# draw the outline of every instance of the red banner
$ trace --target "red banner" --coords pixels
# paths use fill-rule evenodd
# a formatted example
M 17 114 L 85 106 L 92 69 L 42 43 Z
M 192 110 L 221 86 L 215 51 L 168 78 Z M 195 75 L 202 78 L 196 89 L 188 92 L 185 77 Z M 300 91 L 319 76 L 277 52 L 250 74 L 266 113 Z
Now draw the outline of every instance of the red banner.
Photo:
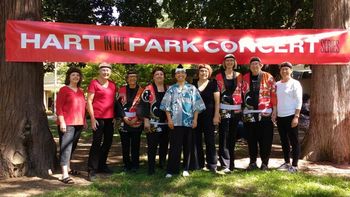
M 60 23 L 25 21 L 7 21 L 6 32 L 6 61 L 27 62 L 99 62 L 122 63 L 157 63 L 161 64 L 172 63 L 200 63 L 217 64 L 222 63 L 224 55 L 228 53 L 234 53 L 239 64 L 247 64 L 252 56 L 259 56 L 265 64 L 278 64 L 284 61 L 289 61 L 293 63 L 312 64 L 346 64 L 350 62 L 350 42 L 349 31 L 337 29 L 299 29 L 289 30 L 281 29 L 257 30 L 253 29 L 243 30 L 211 29 L 176 29 L 104 26 Z

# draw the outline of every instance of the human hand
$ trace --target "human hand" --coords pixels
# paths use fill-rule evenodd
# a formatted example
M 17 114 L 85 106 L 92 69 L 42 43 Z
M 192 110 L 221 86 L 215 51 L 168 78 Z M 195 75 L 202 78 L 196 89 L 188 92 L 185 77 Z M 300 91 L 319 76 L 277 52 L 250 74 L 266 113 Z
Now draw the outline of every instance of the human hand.
M 298 124 L 299 117 L 298 119 L 298 117 L 294 117 L 291 123 L 291 127 L 293 128 L 297 126 Z
M 196 128 L 198 123 L 197 124 L 197 120 L 194 119 L 193 121 L 192 128 L 195 129 Z
M 273 111 L 271 117 L 272 122 L 275 123 L 276 123 L 276 120 L 277 116 L 276 111 Z
M 170 129 L 174 129 L 174 124 L 172 120 L 168 120 L 168 126 Z
M 221 120 L 220 121 L 221 118 L 219 114 L 215 114 L 213 120 L 213 125 L 218 125 L 219 124 Z
M 98 126 L 99 126 L 99 125 L 98 121 L 94 118 L 91 118 L 91 129 L 92 127 L 93 131 L 96 131 Z
M 66 126 L 65 122 L 61 122 L 60 125 L 60 131 L 64 133 L 66 132 Z
M 149 119 L 144 119 L 144 129 L 146 133 L 149 132 L 150 132 L 150 123 Z

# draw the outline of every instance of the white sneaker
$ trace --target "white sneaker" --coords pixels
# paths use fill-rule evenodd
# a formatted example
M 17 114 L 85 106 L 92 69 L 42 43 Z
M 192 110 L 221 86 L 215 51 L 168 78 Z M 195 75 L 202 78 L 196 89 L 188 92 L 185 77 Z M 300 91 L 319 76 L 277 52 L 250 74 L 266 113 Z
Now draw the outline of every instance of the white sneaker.
M 289 171 L 289 169 L 291 166 L 291 164 L 289 163 L 286 163 L 282 164 L 279 168 L 278 166 L 277 170 L 284 171 Z
M 231 170 L 229 168 L 225 168 L 224 170 L 223 168 L 223 173 L 227 174 L 231 173 Z
M 165 178 L 171 178 L 172 176 L 172 174 L 166 174 Z
M 298 167 L 294 166 L 290 166 L 288 170 L 288 172 L 292 173 L 296 173 L 298 171 Z
M 203 168 L 202 169 L 202 170 L 208 172 L 206 171 L 210 171 L 211 170 L 206 167 L 205 167 Z
M 183 177 L 187 177 L 190 176 L 189 172 L 187 171 L 183 171 L 182 175 Z

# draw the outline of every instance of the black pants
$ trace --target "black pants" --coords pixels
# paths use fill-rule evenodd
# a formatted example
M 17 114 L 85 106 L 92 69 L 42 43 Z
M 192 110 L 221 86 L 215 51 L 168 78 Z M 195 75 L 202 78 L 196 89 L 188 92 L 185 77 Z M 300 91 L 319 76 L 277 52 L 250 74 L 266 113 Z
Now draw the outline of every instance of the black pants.
M 195 131 L 195 144 L 196 144 L 194 152 L 198 155 L 194 155 L 196 156 L 198 160 L 198 164 L 199 168 L 203 168 L 205 164 L 205 160 L 207 164 L 207 168 L 212 170 L 216 170 L 217 166 L 217 157 L 215 143 L 215 134 L 214 132 L 215 128 L 213 124 L 213 120 L 212 117 L 208 118 L 203 118 L 199 117 L 198 120 L 198 125 Z M 206 148 L 205 149 L 205 158 L 204 160 L 203 141 L 203 133 L 204 135 L 204 140 Z M 191 160 L 193 160 L 192 155 L 191 156 Z
M 181 153 L 183 148 L 183 160 L 184 170 L 189 170 L 190 161 L 191 155 L 192 137 L 193 133 L 193 129 L 189 127 L 177 126 L 176 125 L 174 129 L 169 131 L 169 139 L 170 145 L 168 161 L 167 166 L 167 173 L 171 174 L 175 174 L 179 173 L 180 167 Z
M 140 152 L 140 138 L 142 130 L 142 127 L 134 128 L 127 127 L 126 132 L 120 131 L 120 133 L 122 148 L 123 161 L 125 169 L 127 170 L 134 169 L 138 169 L 140 161 L 139 162 Z
M 155 163 L 158 145 L 159 145 L 159 164 L 162 168 L 165 164 L 166 160 L 166 156 L 168 152 L 169 136 L 169 132 L 167 128 L 164 128 L 162 132 L 159 132 L 147 133 L 147 144 L 148 168 L 149 172 L 154 172 L 155 168 Z
M 223 168 L 228 168 L 232 170 L 233 170 L 235 166 L 234 165 L 235 153 L 234 155 L 235 144 L 237 132 L 237 126 L 239 121 L 239 117 L 237 116 L 232 116 L 234 117 L 221 119 L 221 122 L 219 128 L 219 160 Z
M 293 128 L 291 127 L 291 123 L 294 117 L 294 115 L 286 117 L 278 117 L 277 120 L 278 129 L 281 141 L 283 153 L 284 155 L 284 159 L 286 163 L 290 163 L 290 144 L 292 147 L 292 156 L 293 160 L 292 164 L 293 166 L 297 166 L 300 153 L 300 146 L 298 138 L 298 126 L 297 126 Z
M 112 143 L 114 130 L 113 124 L 112 119 L 96 119 L 99 125 L 98 126 L 96 131 L 92 131 L 93 133 L 93 139 L 89 154 L 88 165 L 88 169 L 91 170 L 96 170 L 101 169 L 105 167 L 109 151 Z
M 248 144 L 249 153 L 250 159 L 250 163 L 255 163 L 257 159 L 258 150 L 258 146 L 259 146 L 260 152 L 260 156 L 263 164 L 268 165 L 269 158 L 271 153 L 272 142 L 273 138 L 273 125 L 272 121 L 261 121 L 257 122 L 249 122 L 245 123 L 245 127 L 247 132 Z
M 60 131 L 60 127 L 58 126 L 59 141 L 60 147 L 60 164 L 61 166 L 68 165 L 68 164 L 72 157 L 73 153 L 77 146 L 83 127 L 82 125 L 76 125 L 78 126 L 71 125 L 67 125 L 66 130 L 66 132 L 62 132 Z

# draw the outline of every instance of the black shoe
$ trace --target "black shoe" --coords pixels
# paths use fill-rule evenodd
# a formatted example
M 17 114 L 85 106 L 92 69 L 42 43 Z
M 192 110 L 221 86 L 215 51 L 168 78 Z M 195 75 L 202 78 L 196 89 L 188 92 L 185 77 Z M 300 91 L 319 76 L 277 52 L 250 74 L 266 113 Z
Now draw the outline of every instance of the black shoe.
M 164 169 L 164 167 L 163 162 L 158 164 L 158 168 L 163 169 Z
M 113 173 L 113 170 L 112 170 L 107 166 L 104 167 L 99 169 L 98 168 L 98 172 L 102 173 L 106 173 L 111 174 Z
M 91 181 L 95 181 L 96 179 L 96 175 L 94 170 L 90 170 L 89 172 L 88 170 L 88 180 Z
M 153 169 L 149 169 L 148 171 L 148 175 L 152 175 L 155 174 L 155 170 Z
M 250 171 L 258 169 L 258 167 L 256 163 L 250 163 L 248 167 L 245 169 L 248 171 Z
M 123 167 L 122 171 L 125 172 L 129 172 L 131 170 L 129 168 L 125 167 Z
M 268 170 L 268 166 L 265 164 L 261 164 L 261 165 L 260 169 L 264 171 Z
M 132 167 L 131 170 L 131 172 L 138 172 L 136 171 L 140 168 L 138 167 Z

